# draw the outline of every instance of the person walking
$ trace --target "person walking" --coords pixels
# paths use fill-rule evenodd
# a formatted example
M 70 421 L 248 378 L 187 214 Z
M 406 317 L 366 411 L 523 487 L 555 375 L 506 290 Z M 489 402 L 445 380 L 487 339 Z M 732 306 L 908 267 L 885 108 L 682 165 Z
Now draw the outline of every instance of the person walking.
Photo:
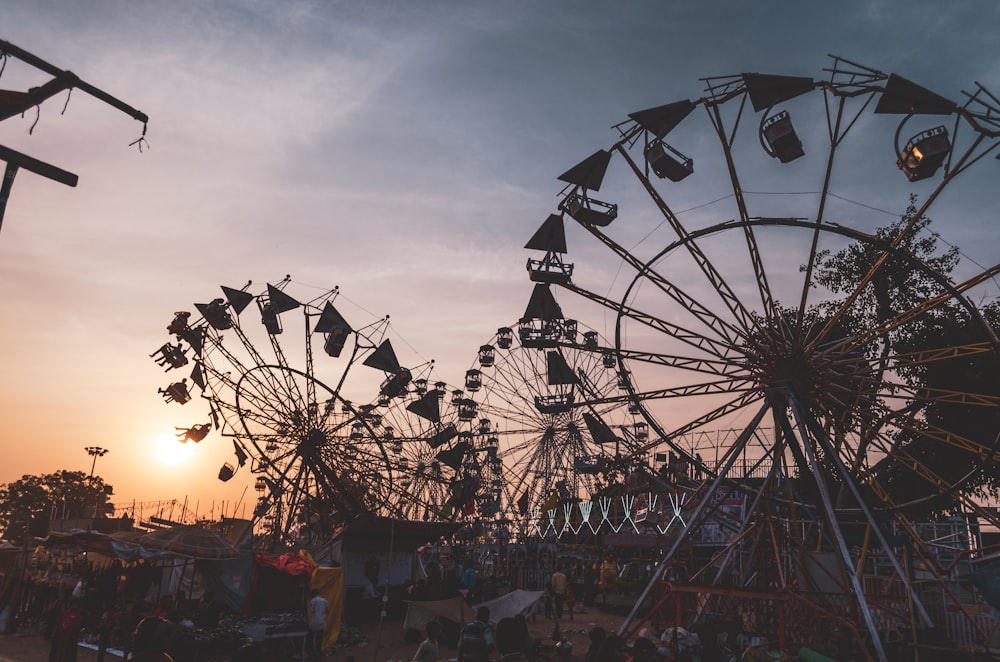
M 569 621 L 573 621 L 573 615 L 576 601 L 576 597 L 572 582 L 568 582 L 565 596 L 566 606 Z
M 563 613 L 563 608 L 566 597 L 568 582 L 567 576 L 562 571 L 561 567 L 557 567 L 556 571 L 551 575 L 550 585 L 554 600 L 555 616 L 556 622 L 560 621 Z
M 461 630 L 458 643 L 458 662 L 487 662 L 494 647 L 494 634 L 489 622 L 490 611 L 488 607 L 480 606 L 476 613 L 476 620 L 465 625 Z
M 439 658 L 439 640 L 441 629 L 440 624 L 436 621 L 429 621 L 426 626 L 426 638 L 418 647 L 413 658 L 413 662 L 438 662 Z
M 330 612 L 329 602 L 321 595 L 317 589 L 311 589 L 311 596 L 308 607 L 308 636 L 307 647 L 310 660 L 317 660 L 321 658 L 327 618 Z

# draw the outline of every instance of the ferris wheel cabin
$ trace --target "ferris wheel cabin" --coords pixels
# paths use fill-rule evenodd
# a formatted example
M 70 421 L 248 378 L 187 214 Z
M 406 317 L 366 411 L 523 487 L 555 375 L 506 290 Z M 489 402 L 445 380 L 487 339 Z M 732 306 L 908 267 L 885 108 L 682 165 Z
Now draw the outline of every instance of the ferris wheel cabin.
M 678 183 L 693 173 L 693 159 L 685 156 L 662 140 L 654 140 L 645 148 L 645 157 L 647 162 L 658 177 L 667 179 Z
M 896 166 L 904 172 L 910 182 L 922 180 L 933 176 L 943 163 L 951 148 L 946 127 L 939 126 L 918 134 L 910 139 L 901 152 Z
M 617 216 L 617 205 L 590 198 L 584 194 L 574 193 L 566 197 L 564 203 L 567 213 L 579 222 L 589 225 L 600 227 L 608 226 Z
M 781 163 L 787 163 L 805 155 L 801 142 L 795 132 L 788 111 L 782 111 L 764 120 L 762 125 L 761 136 L 769 154 L 773 157 L 778 158 Z

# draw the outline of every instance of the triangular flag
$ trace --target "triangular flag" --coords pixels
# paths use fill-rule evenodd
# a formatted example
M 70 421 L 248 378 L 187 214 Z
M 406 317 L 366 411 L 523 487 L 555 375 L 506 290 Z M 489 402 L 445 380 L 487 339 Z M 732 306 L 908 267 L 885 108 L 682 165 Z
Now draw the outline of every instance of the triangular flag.
M 561 216 L 554 214 L 550 214 L 524 247 L 528 249 L 559 253 L 567 253 L 565 235 L 564 223 Z
M 395 373 L 399 371 L 400 366 L 390 342 L 387 338 L 372 354 L 365 359 L 364 365 L 382 370 L 386 372 Z
M 611 153 L 602 149 L 594 153 L 558 177 L 562 181 L 595 191 L 599 190 L 610 161 Z
M 782 75 L 775 75 L 751 73 L 744 73 L 742 76 L 754 110 L 758 112 L 769 108 L 776 104 L 812 91 L 815 86 L 814 82 L 811 78 Z
M 339 328 L 345 329 L 351 332 L 352 328 L 349 324 L 334 307 L 331 302 L 327 301 L 316 325 L 314 329 L 314 333 L 329 333 Z
M 220 286 L 235 313 L 240 314 L 254 298 L 250 293 L 244 291 L 231 288 L 224 286 Z
M 449 423 L 439 431 L 426 440 L 428 444 L 432 449 L 437 448 L 457 436 L 458 432 L 454 423 Z
M 440 422 L 440 412 L 438 392 L 435 390 L 430 390 L 423 396 L 407 405 L 406 409 L 411 412 L 423 418 L 435 423 Z
M 272 313 L 278 314 L 292 310 L 301 306 L 299 302 L 276 287 L 268 283 L 268 299 Z
M 469 443 L 464 441 L 456 444 L 454 447 L 439 452 L 434 458 L 456 471 L 459 469 L 465 456 L 471 447 Z
M 547 321 L 563 319 L 562 311 L 551 292 L 547 284 L 539 283 L 535 285 L 523 316 L 521 320 L 539 319 Z
M 662 138 L 686 117 L 696 107 L 690 100 L 685 100 L 677 102 L 630 113 L 629 117 L 645 130 L 653 134 L 658 138 Z
M 234 447 L 236 456 L 240 467 L 244 466 L 248 458 L 247 454 L 240 446 L 234 438 Z
M 196 362 L 190 376 L 193 382 L 200 387 L 203 392 L 206 387 L 202 366 L 200 362 Z
M 952 101 L 902 77 L 891 73 L 874 112 L 878 114 L 911 114 L 949 115 L 957 109 L 957 105 Z
M 611 429 L 603 420 L 588 412 L 584 412 L 583 417 L 594 443 L 601 444 L 616 442 L 617 438 Z
M 559 385 L 574 384 L 578 383 L 578 377 L 559 351 L 552 350 L 547 353 L 547 383 L 550 385 Z

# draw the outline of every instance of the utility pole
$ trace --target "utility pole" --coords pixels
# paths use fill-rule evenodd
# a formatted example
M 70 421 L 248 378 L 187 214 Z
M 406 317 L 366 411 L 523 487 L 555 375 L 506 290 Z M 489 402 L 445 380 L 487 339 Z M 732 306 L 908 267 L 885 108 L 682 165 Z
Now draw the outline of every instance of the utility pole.
M 53 76 L 48 82 L 25 91 L 0 91 L 0 121 L 19 115 L 32 108 L 40 106 L 43 102 L 62 91 L 78 89 L 143 123 L 142 136 L 131 144 L 141 147 L 145 139 L 148 116 L 100 89 L 87 83 L 70 71 L 61 69 L 30 53 L 4 40 L 0 40 L 0 62 L 13 57 L 36 69 Z M 0 225 L 16 174 L 21 168 L 63 184 L 73 187 L 77 185 L 78 177 L 74 174 L 4 146 L 0 145 L 0 161 L 7 162 L 0 185 Z

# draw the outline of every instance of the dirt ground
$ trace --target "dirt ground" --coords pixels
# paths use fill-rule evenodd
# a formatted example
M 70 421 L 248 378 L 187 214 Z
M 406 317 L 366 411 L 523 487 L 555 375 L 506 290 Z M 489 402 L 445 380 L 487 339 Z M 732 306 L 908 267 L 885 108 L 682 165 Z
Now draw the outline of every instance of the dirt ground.
M 390 620 L 380 624 L 370 624 L 345 629 L 343 639 L 324 657 L 324 662 L 343 662 L 348 656 L 353 657 L 355 662 L 379 662 L 411 660 L 419 642 L 406 641 L 401 620 Z M 623 614 L 603 610 L 600 606 L 585 607 L 577 606 L 571 622 L 565 615 L 560 622 L 560 631 L 573 645 L 573 660 L 581 660 L 588 647 L 588 631 L 595 626 L 600 626 L 609 632 L 615 631 L 623 619 Z M 39 635 L 9 635 L 0 635 L 0 662 L 48 662 L 49 643 Z M 529 632 L 544 646 L 553 646 L 552 638 L 555 622 L 537 615 L 534 621 L 529 619 Z M 81 646 L 78 651 L 78 662 L 96 662 L 98 656 L 94 650 Z M 457 649 L 442 647 L 441 654 L 443 661 L 457 657 Z M 120 657 L 110 654 L 104 658 L 106 662 L 121 661 Z

